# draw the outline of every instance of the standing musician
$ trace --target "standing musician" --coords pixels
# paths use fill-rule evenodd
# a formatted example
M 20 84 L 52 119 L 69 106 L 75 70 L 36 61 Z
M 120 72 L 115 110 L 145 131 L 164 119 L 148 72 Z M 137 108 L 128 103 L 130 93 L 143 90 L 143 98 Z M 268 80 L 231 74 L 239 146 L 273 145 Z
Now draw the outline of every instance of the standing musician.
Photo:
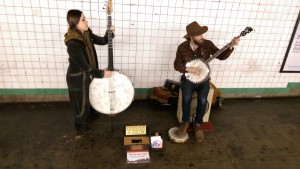
M 175 70 L 183 74 L 181 78 L 182 104 L 182 122 L 178 129 L 175 133 L 178 137 L 182 137 L 187 134 L 187 130 L 189 126 L 190 114 L 192 98 L 193 91 L 197 91 L 197 101 L 196 116 L 194 120 L 195 133 L 195 137 L 198 142 L 201 142 L 204 138 L 202 127 L 203 119 L 206 109 L 207 102 L 207 98 L 210 88 L 209 79 L 201 83 L 194 83 L 186 79 L 185 73 L 188 72 L 194 74 L 198 74 L 201 70 L 195 67 L 186 67 L 186 63 L 194 59 L 200 59 L 207 60 L 208 58 L 219 50 L 213 43 L 213 42 L 204 38 L 204 33 L 207 32 L 208 28 L 207 26 L 201 26 L 195 21 L 186 26 L 186 30 L 187 34 L 183 37 L 187 40 L 180 44 L 177 49 L 176 57 L 174 62 L 174 66 Z M 233 47 L 238 44 L 240 38 L 234 37 L 232 42 L 228 49 L 227 49 L 217 57 L 220 60 L 224 60 L 228 58 L 233 51 Z
M 70 101 L 73 109 L 73 113 L 75 120 L 75 127 L 77 131 L 85 133 L 85 132 L 89 132 L 90 128 L 87 126 L 87 122 L 91 120 L 93 114 L 93 110 L 90 105 L 89 100 L 89 85 L 91 81 L 91 78 L 105 78 L 111 76 L 111 72 L 106 70 L 101 70 L 99 69 L 97 56 L 94 44 L 101 45 L 106 45 L 108 42 L 108 32 L 105 33 L 104 37 L 101 37 L 94 34 L 88 26 L 88 22 L 85 16 L 82 11 L 73 9 L 68 11 L 67 16 L 67 20 L 69 27 L 65 37 L 64 41 L 67 47 L 67 51 L 69 56 L 69 66 L 67 71 L 66 78 L 69 94 Z M 113 25 L 109 28 L 113 33 L 115 29 Z M 94 117 L 96 114 L 94 112 Z

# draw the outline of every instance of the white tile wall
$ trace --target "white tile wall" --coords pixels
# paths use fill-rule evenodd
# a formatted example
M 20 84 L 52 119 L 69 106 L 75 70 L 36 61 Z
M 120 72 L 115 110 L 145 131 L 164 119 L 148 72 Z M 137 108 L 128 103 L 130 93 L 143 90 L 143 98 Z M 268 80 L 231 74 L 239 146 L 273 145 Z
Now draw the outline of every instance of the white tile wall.
M 210 64 L 212 70 L 211 79 L 219 88 L 285 88 L 288 82 L 300 82 L 300 74 L 279 73 L 300 8 L 300 2 L 296 0 L 283 1 L 279 0 L 267 1 L 256 0 L 252 1 L 241 0 L 219 1 L 185 1 L 181 0 L 147 1 L 131 0 L 129 1 L 114 1 L 112 15 L 113 23 L 116 27 L 116 36 L 114 40 L 114 67 L 120 69 L 129 76 L 136 88 L 150 88 L 164 84 L 166 78 L 179 81 L 180 73 L 174 70 L 173 64 L 176 54 L 177 46 L 184 41 L 183 37 L 186 33 L 185 26 L 192 21 L 197 21 L 201 24 L 210 27 L 205 37 L 211 40 L 220 48 L 230 41 L 233 36 L 237 36 L 245 27 L 250 26 L 256 30 L 245 36 L 235 50 L 231 57 L 225 61 L 214 60 Z M 88 19 L 90 26 L 95 34 L 104 35 L 106 28 L 106 13 L 104 9 L 105 2 L 93 0 L 75 0 L 71 1 L 51 0 L 22 0 L 18 1 L 2 0 L 0 4 L 0 81 L 0 88 L 66 88 L 65 75 L 68 65 L 68 57 L 63 40 L 67 29 L 66 14 L 69 9 L 76 9 L 83 10 Z M 107 68 L 107 46 L 96 46 L 100 68 Z

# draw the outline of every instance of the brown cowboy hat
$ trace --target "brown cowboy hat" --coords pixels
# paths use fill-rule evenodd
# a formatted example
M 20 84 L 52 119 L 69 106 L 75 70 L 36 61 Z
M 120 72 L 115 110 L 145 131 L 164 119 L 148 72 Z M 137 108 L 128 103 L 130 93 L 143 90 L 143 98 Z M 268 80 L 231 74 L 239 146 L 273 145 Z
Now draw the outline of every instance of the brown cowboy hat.
M 207 32 L 208 28 L 207 26 L 201 26 L 195 21 L 191 23 L 186 26 L 186 28 L 187 34 L 183 37 L 186 38 L 191 37 L 203 34 L 203 33 Z

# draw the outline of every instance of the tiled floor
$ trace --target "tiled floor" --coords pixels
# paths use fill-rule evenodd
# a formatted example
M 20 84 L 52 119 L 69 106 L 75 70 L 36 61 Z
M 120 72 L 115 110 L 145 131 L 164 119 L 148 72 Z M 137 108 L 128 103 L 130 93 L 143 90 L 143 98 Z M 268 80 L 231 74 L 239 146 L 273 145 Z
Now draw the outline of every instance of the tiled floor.
M 195 143 L 193 133 L 189 133 L 190 138 L 186 143 L 180 144 L 171 142 L 167 135 L 169 129 L 177 125 L 176 109 L 166 106 L 161 106 L 148 101 L 134 101 L 127 110 L 112 117 L 101 114 L 97 120 L 90 123 L 92 133 L 85 135 L 79 134 L 75 131 L 71 108 L 68 102 L 52 103 L 20 103 L 0 104 L 0 169 L 107 169 L 136 168 L 171 169 L 198 169 L 202 168 L 211 169 L 293 169 L 300 168 L 300 98 L 292 98 L 256 99 L 225 99 L 222 110 L 215 108 L 211 110 L 210 119 L 215 131 L 205 133 L 205 140 L 201 143 Z M 149 125 L 150 132 L 163 132 L 164 150 L 161 154 L 150 152 L 151 164 L 126 164 L 126 155 L 123 142 L 124 132 L 124 126 L 130 124 L 145 124 Z

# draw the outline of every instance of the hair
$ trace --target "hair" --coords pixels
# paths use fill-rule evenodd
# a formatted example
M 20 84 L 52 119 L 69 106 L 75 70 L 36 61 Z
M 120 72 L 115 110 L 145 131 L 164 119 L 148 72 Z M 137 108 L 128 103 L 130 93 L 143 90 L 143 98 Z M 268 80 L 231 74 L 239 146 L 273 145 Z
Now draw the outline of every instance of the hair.
M 72 29 L 76 29 L 76 25 L 79 23 L 81 15 L 82 15 L 82 11 L 74 9 L 70 10 L 69 10 L 67 14 L 67 21 L 69 25 L 70 28 Z

